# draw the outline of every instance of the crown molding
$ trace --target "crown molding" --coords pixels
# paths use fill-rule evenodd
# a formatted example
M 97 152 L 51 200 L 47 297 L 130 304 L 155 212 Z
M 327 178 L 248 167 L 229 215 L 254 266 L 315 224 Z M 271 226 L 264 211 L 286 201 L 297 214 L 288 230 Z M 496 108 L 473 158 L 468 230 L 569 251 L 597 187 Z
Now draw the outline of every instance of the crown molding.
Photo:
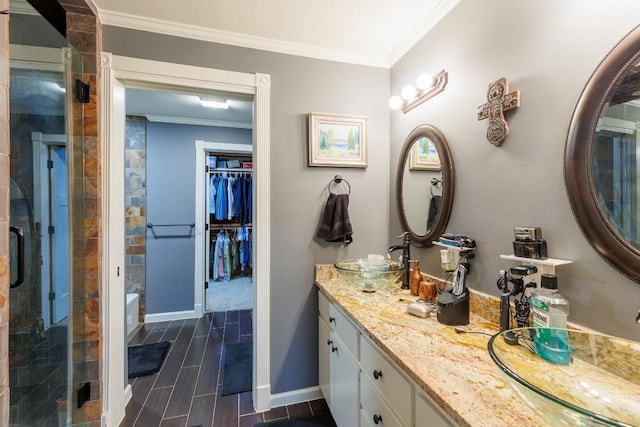
M 393 65 L 403 56 L 416 44 L 462 0 L 442 0 L 433 10 L 430 14 L 425 17 L 408 35 L 396 48 L 391 54 L 388 60 L 389 67 Z
M 253 123 L 214 120 L 179 117 L 173 116 L 151 115 L 145 115 L 148 121 L 152 122 L 169 123 L 176 124 L 193 125 L 215 127 L 240 128 L 241 129 L 253 129 Z
M 99 16 L 101 23 L 105 25 L 133 29 L 198 40 L 242 47 L 331 61 L 385 68 L 389 68 L 390 64 L 388 58 L 382 55 L 367 55 L 362 53 L 325 48 L 288 42 L 274 39 L 265 38 L 189 25 L 169 21 L 105 10 L 99 10 Z

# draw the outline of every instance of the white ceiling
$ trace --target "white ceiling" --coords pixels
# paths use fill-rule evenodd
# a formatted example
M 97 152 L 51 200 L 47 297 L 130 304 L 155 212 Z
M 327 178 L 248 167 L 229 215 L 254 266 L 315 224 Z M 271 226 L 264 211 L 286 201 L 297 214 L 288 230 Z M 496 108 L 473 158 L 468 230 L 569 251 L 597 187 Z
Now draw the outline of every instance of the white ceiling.
M 182 0 L 178 2 L 151 0 L 94 0 L 103 24 L 137 29 L 234 45 L 324 59 L 383 67 L 390 67 L 461 0 L 324 0 L 320 1 L 298 0 Z

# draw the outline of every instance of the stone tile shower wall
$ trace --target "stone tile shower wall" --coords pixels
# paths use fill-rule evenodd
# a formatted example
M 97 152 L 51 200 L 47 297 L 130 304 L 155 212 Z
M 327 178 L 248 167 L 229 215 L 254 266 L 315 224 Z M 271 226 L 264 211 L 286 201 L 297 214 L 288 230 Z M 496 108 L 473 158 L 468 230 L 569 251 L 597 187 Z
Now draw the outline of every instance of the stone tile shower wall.
M 125 240 L 126 250 L 125 269 L 126 273 L 125 280 L 126 293 L 139 293 L 139 322 L 144 322 L 145 306 L 145 292 L 146 284 L 145 279 L 146 227 L 146 117 L 127 116 L 125 131 L 125 207 L 126 211 L 125 224 Z
M 73 248 L 73 286 L 74 333 L 73 337 L 74 383 L 91 382 L 91 400 L 73 414 L 73 423 L 88 426 L 99 426 L 102 406 L 100 361 L 102 336 L 100 307 L 101 261 L 101 181 L 102 177 L 98 118 L 99 88 L 98 76 L 101 41 L 101 30 L 94 5 L 83 0 L 61 0 L 57 2 L 66 10 L 67 32 L 66 37 L 74 47 L 84 55 L 84 73 L 77 77 L 91 84 L 90 104 L 74 104 L 74 118 L 72 150 L 68 157 L 72 160 L 74 187 L 85 189 L 72 197 L 80 198 L 81 211 L 72 212 Z M 9 73 L 9 15 L 1 14 L 0 19 L 0 427 L 9 427 L 8 323 L 9 313 L 9 182 L 9 103 L 8 99 Z M 0 0 L 0 11 L 9 9 L 9 0 Z

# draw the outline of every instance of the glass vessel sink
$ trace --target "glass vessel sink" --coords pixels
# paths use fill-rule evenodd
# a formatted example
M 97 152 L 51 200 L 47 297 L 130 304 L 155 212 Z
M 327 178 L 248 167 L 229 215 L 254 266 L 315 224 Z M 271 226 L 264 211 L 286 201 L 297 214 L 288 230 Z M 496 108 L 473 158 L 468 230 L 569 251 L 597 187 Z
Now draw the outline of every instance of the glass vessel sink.
M 351 285 L 361 289 L 364 292 L 372 292 L 389 286 L 405 271 L 405 266 L 397 262 L 389 260 L 383 260 L 371 262 L 367 259 L 349 259 L 337 262 L 333 265 L 344 281 Z
M 488 349 L 491 357 L 503 373 L 507 381 L 527 404 L 533 408 L 541 418 L 551 425 L 584 426 L 640 426 L 640 347 L 640 343 L 595 333 L 565 329 L 551 329 L 521 328 L 498 333 L 489 340 Z M 549 332 L 568 338 L 570 353 L 568 364 L 551 363 L 536 354 L 532 337 L 540 331 Z

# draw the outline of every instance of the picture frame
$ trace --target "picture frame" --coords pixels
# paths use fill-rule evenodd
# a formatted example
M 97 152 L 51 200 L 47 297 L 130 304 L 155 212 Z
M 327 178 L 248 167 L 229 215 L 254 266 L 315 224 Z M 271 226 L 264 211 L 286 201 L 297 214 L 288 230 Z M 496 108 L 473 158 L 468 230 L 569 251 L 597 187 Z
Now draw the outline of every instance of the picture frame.
M 367 168 L 367 117 L 326 113 L 309 112 L 309 166 Z
M 410 170 L 418 170 L 441 171 L 441 165 L 437 149 L 434 143 L 427 137 L 421 137 L 414 142 L 410 152 Z

